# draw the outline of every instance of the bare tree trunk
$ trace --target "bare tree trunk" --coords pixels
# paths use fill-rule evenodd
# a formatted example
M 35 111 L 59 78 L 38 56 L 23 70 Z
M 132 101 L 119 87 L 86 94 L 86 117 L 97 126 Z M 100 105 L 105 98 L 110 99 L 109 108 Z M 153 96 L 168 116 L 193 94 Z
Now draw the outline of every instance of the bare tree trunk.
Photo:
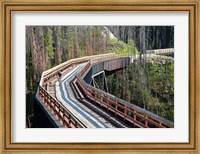
M 80 57 L 80 53 L 79 42 L 77 36 L 78 34 L 77 27 L 75 27 L 75 39 L 76 53 L 76 58 L 79 57 Z
M 40 26 L 37 27 L 38 32 L 37 39 L 38 56 L 39 70 L 39 75 L 41 75 L 43 71 L 44 71 L 46 67 L 45 60 L 45 54 L 44 41 L 43 28 Z
M 59 26 L 54 26 L 54 30 L 55 42 L 55 64 L 60 64 L 62 62 L 61 57 L 62 53 L 60 45 L 60 31 L 61 27 Z
M 96 53 L 96 28 L 94 26 L 93 31 L 93 51 L 95 55 Z
M 30 32 L 29 30 L 30 34 L 29 37 L 30 35 L 31 47 L 32 60 L 33 72 L 33 77 L 34 81 L 37 79 L 38 69 L 37 56 L 38 58 L 37 54 L 37 50 L 35 38 L 35 30 L 36 32 L 35 27 L 34 29 L 31 25 L 30 28 Z

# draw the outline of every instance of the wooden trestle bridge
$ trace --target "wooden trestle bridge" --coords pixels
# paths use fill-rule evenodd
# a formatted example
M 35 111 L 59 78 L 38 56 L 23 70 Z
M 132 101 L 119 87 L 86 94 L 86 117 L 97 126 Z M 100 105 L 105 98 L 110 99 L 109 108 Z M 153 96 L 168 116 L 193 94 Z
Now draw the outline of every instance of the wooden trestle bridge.
M 54 127 L 81 128 L 113 128 L 117 127 L 122 128 L 132 127 L 147 128 L 151 127 L 155 128 L 174 128 L 174 123 L 144 109 L 132 104 L 114 96 L 91 85 L 94 76 L 106 71 L 111 71 L 122 68 L 133 62 L 133 57 L 129 56 L 121 56 L 113 54 L 104 54 L 102 55 L 88 56 L 70 60 L 44 72 L 42 74 L 36 96 L 36 101 L 45 113 L 46 117 L 50 120 Z M 58 72 L 62 73 L 62 79 L 58 78 Z M 168 50 L 163 51 L 171 54 L 173 49 Z M 41 115 L 35 114 L 39 117 Z

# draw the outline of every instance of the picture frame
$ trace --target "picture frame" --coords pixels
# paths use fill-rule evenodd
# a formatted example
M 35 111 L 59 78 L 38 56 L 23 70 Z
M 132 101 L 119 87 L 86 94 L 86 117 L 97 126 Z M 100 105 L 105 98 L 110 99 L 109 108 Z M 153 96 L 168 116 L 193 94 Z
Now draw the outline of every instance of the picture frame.
M 196 0 L 192 1 L 188 0 L 181 1 L 177 0 L 173 1 L 151 0 L 150 1 L 144 0 L 141 1 L 137 0 L 122 1 L 124 0 L 113 1 L 115 0 L 103 1 L 95 0 L 91 2 L 78 0 L 76 1 L 66 1 L 62 0 L 58 1 L 47 0 L 39 1 L 35 0 L 30 2 L 23 0 L 18 0 L 4 1 L 1 1 L 1 28 L 0 32 L 3 43 L 1 43 L 0 62 L 1 73 L 0 78 L 0 96 L 1 108 L 0 125 L 2 129 L 0 129 L 1 138 L 0 147 L 0 151 L 3 153 L 30 153 L 35 152 L 40 153 L 44 151 L 44 153 L 57 153 L 61 152 L 66 153 L 156 153 L 187 153 L 189 154 L 194 153 L 198 154 L 200 151 L 200 144 L 199 146 L 200 136 L 198 132 L 200 127 L 199 100 L 200 102 L 199 91 L 199 80 L 200 76 L 199 63 L 200 58 L 199 53 L 200 48 L 199 39 L 200 35 L 199 22 L 200 1 Z M 14 81 L 11 80 L 11 61 L 12 63 L 11 54 L 12 56 L 11 49 L 12 49 L 11 42 L 12 35 L 11 28 L 12 24 L 11 15 L 13 11 L 167 11 L 188 11 L 189 13 L 189 72 L 189 114 L 189 143 L 11 143 L 11 130 L 12 126 L 11 119 L 11 103 L 12 105 L 11 94 L 12 91 L 11 86 Z

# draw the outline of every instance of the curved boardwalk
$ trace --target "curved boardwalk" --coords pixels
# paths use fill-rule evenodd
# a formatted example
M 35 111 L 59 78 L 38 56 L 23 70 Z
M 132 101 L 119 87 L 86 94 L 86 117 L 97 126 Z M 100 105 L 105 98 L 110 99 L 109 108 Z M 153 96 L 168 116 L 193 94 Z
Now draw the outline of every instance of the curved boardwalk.
M 110 57 L 105 55 L 103 56 L 93 56 L 80 59 L 74 59 L 53 68 L 49 71 L 44 72 L 41 78 L 40 85 L 38 91 L 39 101 L 43 103 L 49 113 L 54 115 L 50 117 L 58 121 L 58 127 L 86 128 L 109 128 L 118 127 L 122 128 L 129 127 L 144 127 L 146 128 L 155 126 L 161 128 L 165 127 L 170 128 L 174 128 L 173 123 L 161 117 L 143 109 L 118 98 L 105 92 L 95 88 L 85 82 L 83 79 L 84 74 L 90 70 L 94 73 L 99 71 L 103 69 L 108 71 L 121 68 L 130 63 L 134 62 L 137 57 L 126 56 L 116 57 Z M 60 72 L 62 72 L 62 77 L 59 82 L 57 77 Z
M 60 84 L 57 80 L 56 85 L 56 95 L 57 99 L 65 105 L 76 117 L 82 121 L 90 128 L 110 128 L 111 124 L 105 124 L 108 123 L 105 119 L 101 117 L 97 114 L 82 104 L 76 99 L 71 95 L 74 95 L 72 90 L 69 84 L 72 80 L 72 79 L 78 71 L 82 68 L 84 64 L 81 64 L 74 68 L 61 79 L 61 83 Z

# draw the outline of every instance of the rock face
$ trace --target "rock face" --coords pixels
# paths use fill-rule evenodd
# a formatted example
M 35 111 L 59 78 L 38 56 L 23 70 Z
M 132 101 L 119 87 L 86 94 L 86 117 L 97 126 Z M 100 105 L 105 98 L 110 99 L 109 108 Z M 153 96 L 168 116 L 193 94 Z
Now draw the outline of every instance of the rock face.
M 102 33 L 103 38 L 104 37 L 108 37 L 110 39 L 114 39 L 112 38 L 117 39 L 110 30 L 106 27 L 104 27 Z

